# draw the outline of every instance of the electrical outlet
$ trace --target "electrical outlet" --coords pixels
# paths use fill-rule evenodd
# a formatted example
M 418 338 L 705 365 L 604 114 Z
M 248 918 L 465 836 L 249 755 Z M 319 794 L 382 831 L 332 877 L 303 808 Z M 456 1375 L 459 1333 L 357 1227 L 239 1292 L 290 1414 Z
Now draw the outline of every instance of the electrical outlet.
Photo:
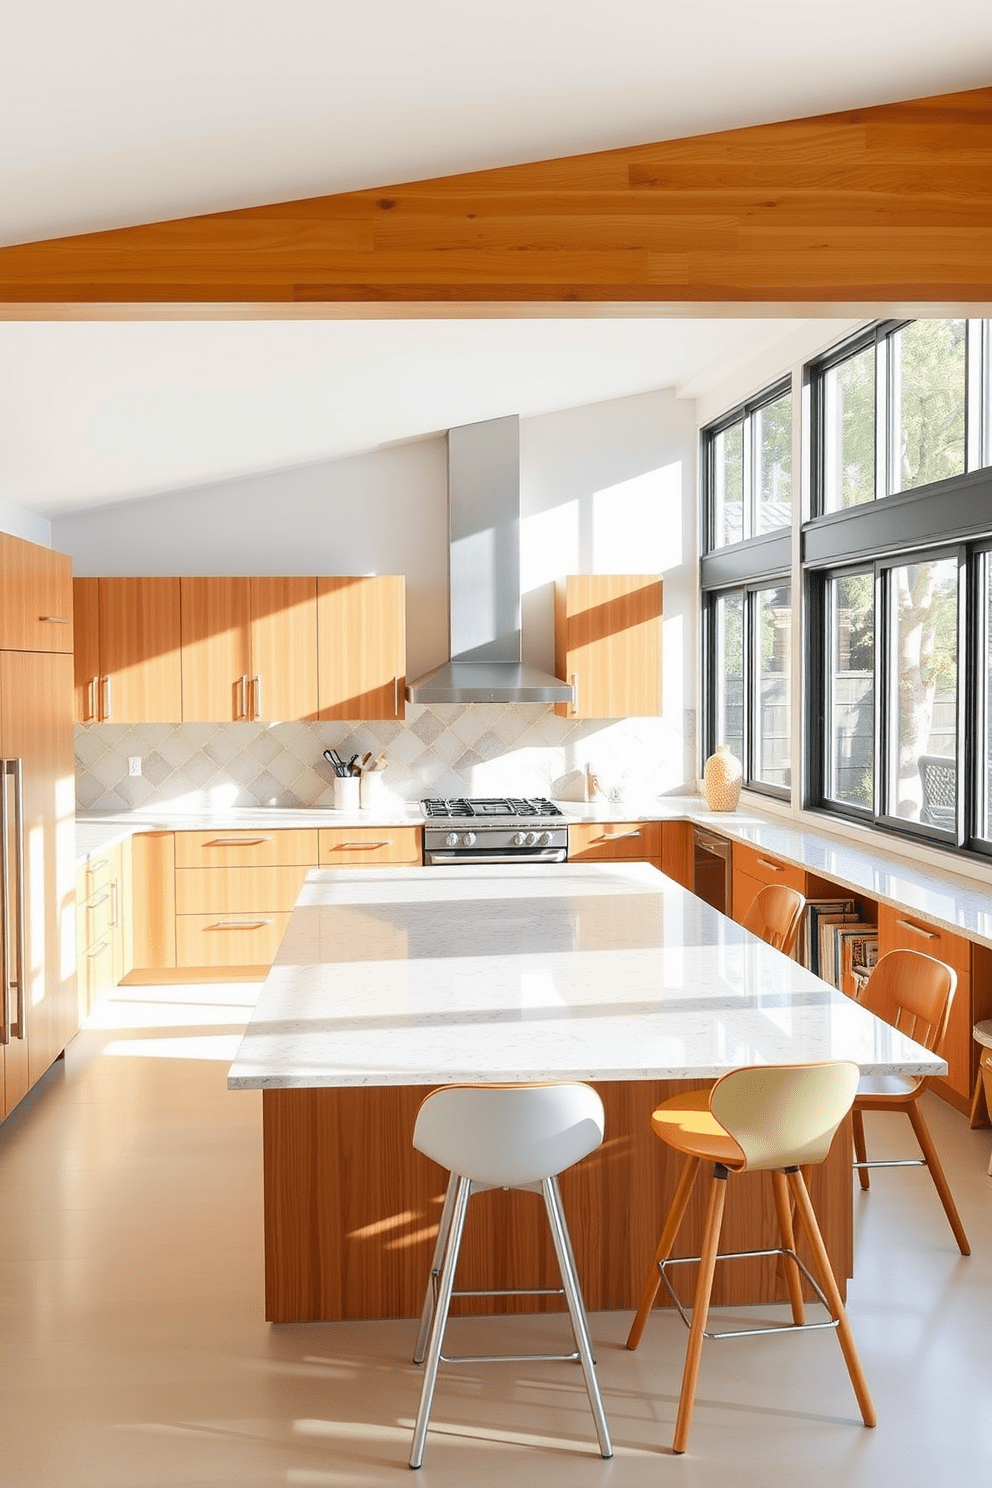
M 130 777 L 137 777 L 142 775 L 142 761 L 141 757 L 128 757 L 128 772 Z

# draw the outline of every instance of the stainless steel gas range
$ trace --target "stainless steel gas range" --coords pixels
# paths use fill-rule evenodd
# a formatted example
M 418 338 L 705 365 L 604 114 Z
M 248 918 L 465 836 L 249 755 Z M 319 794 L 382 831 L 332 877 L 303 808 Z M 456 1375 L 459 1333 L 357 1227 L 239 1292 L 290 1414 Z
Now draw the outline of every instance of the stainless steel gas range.
M 543 798 L 424 799 L 421 803 L 427 820 L 424 832 L 424 865 L 447 865 L 463 863 L 561 863 L 567 859 L 567 826 L 562 813 L 552 802 Z

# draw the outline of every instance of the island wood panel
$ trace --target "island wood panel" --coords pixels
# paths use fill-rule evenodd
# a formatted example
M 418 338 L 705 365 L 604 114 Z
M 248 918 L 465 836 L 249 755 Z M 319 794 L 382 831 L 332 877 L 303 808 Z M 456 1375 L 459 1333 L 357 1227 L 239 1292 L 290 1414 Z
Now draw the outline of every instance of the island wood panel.
M 244 721 L 250 718 L 251 639 L 248 578 L 242 577 L 184 577 L 180 578 L 181 622 L 182 715 L 184 722 L 219 722 Z
M 322 720 L 400 719 L 405 717 L 406 648 L 404 575 L 324 576 L 317 580 L 319 715 Z
M 426 1087 L 263 1090 L 266 1319 L 275 1322 L 418 1316 L 422 1304 L 448 1174 L 411 1147 L 414 1120 Z M 586 1304 L 591 1309 L 629 1309 L 635 1307 L 674 1190 L 680 1159 L 651 1133 L 650 1112 L 667 1096 L 699 1085 L 660 1081 L 598 1083 L 606 1109 L 606 1140 L 602 1148 L 560 1178 Z M 496 1191 L 472 1197 L 459 1268 L 459 1288 L 558 1286 L 541 1200 L 533 1194 Z M 811 1194 L 841 1288 L 853 1269 L 850 1126 L 845 1122 L 825 1163 L 811 1170 Z M 723 1244 L 727 1250 L 779 1244 L 769 1175 L 757 1174 L 730 1181 Z M 713 1303 L 784 1301 L 784 1286 L 772 1260 L 735 1262 L 718 1267 Z M 454 1311 L 491 1312 L 558 1310 L 560 1298 L 478 1298 L 455 1304 Z M 699 1253 L 707 1185 L 699 1183 L 678 1247 L 679 1255 Z M 691 1296 L 692 1268 L 686 1268 L 685 1289 Z
M 0 650 L 61 653 L 72 654 L 74 647 L 71 559 L 65 554 L 0 531 L 0 572 L 4 576 L 0 588 Z
M 0 302 L 15 304 L 88 303 L 529 302 L 862 302 L 915 299 L 931 302 L 981 302 L 992 297 L 992 173 L 988 168 L 992 89 L 983 88 L 880 106 L 406 184 L 0 248 Z
M 251 656 L 251 718 L 261 720 L 284 721 L 315 719 L 318 714 L 318 626 L 316 577 L 253 577 L 249 580 Z
M 555 704 L 555 713 L 570 718 L 656 716 L 661 714 L 661 664 L 663 581 L 658 575 L 569 575 L 555 585 L 555 674 L 573 683 L 574 701 Z

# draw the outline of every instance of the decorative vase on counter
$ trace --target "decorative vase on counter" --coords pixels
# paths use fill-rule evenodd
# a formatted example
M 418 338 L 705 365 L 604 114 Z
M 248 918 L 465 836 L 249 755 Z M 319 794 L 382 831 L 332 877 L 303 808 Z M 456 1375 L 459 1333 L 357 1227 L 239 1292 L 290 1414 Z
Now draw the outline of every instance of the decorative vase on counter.
M 706 761 L 704 767 L 704 786 L 707 803 L 712 811 L 731 812 L 737 808 L 742 788 L 742 765 L 727 744 L 717 746 L 715 751 Z

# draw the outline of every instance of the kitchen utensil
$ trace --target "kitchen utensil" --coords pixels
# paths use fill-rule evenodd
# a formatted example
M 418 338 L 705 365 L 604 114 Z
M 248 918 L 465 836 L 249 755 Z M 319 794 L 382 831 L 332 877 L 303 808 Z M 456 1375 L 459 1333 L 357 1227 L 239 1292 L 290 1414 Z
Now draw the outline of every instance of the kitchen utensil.
M 358 772 L 365 772 L 369 767 L 373 758 L 371 751 L 368 751 L 361 756 L 358 765 Z
M 340 778 L 346 775 L 347 771 L 344 763 L 334 750 L 326 749 L 323 753 L 324 759 L 331 764 L 336 776 Z
M 356 767 L 359 756 L 357 752 L 349 759 L 346 768 L 346 773 L 349 775 L 356 775 L 360 772 Z

